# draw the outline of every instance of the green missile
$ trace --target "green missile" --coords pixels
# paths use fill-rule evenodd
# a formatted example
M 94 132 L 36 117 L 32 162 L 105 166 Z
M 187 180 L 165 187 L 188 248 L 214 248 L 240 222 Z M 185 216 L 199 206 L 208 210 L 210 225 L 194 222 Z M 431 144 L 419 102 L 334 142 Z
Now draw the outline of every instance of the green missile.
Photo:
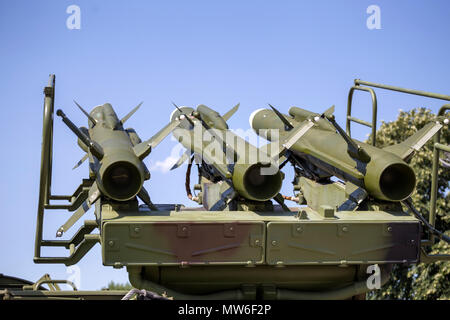
M 416 180 L 415 174 L 411 167 L 405 162 L 417 148 L 423 145 L 439 128 L 439 124 L 430 123 L 402 144 L 381 149 L 350 138 L 345 133 L 334 120 L 334 116 L 328 111 L 321 115 L 301 108 L 291 107 L 288 115 L 268 109 L 258 109 L 252 113 L 249 120 L 252 128 L 261 136 L 271 141 L 279 139 L 278 143 L 284 145 L 292 129 L 302 127 L 309 123 L 310 126 L 299 139 L 290 143 L 286 151 L 288 155 L 293 162 L 302 166 L 314 179 L 318 180 L 335 176 L 342 180 L 350 182 L 365 189 L 372 197 L 383 200 L 394 201 L 400 201 L 406 199 L 414 191 Z M 278 130 L 278 137 L 269 129 Z
M 126 201 L 132 199 L 142 191 L 144 181 L 150 179 L 150 173 L 142 161 L 161 140 L 170 133 L 173 128 L 179 124 L 178 122 L 170 123 L 156 135 L 143 143 L 133 128 L 124 130 L 123 125 L 139 107 L 141 103 L 127 114 L 123 119 L 119 120 L 112 106 L 108 103 L 94 108 L 91 113 L 87 113 L 76 101 L 75 103 L 88 118 L 89 129 L 76 127 L 65 115 L 60 109 L 56 114 L 61 117 L 70 130 L 76 134 L 79 139 L 78 143 L 82 149 L 89 153 L 76 166 L 80 165 L 85 159 L 90 158 L 90 169 L 95 176 L 96 186 L 104 196 L 117 201 Z
M 228 190 L 222 194 L 226 195 L 226 199 L 209 210 L 221 210 L 228 203 L 239 196 L 253 201 L 267 201 L 277 196 L 281 188 L 283 177 L 278 168 L 265 153 L 229 130 L 226 121 L 235 113 L 239 106 L 239 104 L 222 116 L 217 112 L 204 105 L 199 105 L 196 110 L 188 107 L 177 108 L 171 115 L 171 122 L 177 119 L 181 122 L 179 127 L 173 131 L 174 137 L 188 150 L 172 168 L 177 168 L 193 154 L 200 156 L 204 175 L 213 180 L 225 181 L 229 186 Z M 187 121 L 192 121 L 193 126 Z
M 79 108 L 88 117 L 88 128 L 83 127 L 79 128 L 72 122 L 67 117 L 62 110 L 58 110 L 57 114 L 69 128 L 78 138 L 78 144 L 87 154 L 76 164 L 75 168 L 82 164 L 85 160 L 89 158 L 90 177 L 96 179 L 89 192 L 88 199 L 79 207 L 68 221 L 58 229 L 57 236 L 60 237 L 65 232 L 102 196 L 117 201 L 125 201 L 132 200 L 137 196 L 153 210 L 157 210 L 151 201 L 148 193 L 143 186 L 144 181 L 150 179 L 150 173 L 145 165 L 143 160 L 151 151 L 161 141 L 176 127 L 181 123 L 177 120 L 169 123 L 151 138 L 142 142 L 133 128 L 124 129 L 123 124 L 135 113 L 142 103 L 129 112 L 126 116 L 119 120 L 110 103 L 95 107 L 89 114 L 78 103 L 74 101 Z

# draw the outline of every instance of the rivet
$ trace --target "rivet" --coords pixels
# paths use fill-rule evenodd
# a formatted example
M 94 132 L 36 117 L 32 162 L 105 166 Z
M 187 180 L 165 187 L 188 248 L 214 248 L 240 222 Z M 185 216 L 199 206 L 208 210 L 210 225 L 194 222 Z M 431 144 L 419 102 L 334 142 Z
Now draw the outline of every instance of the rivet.
M 134 231 L 136 232 L 134 233 L 139 233 L 140 232 L 140 228 L 139 227 L 135 227 Z
M 113 245 L 114 247 L 114 241 L 112 240 L 111 239 L 108 243 L 108 245 L 112 247 Z
M 182 227 L 182 231 L 185 231 L 183 232 L 187 231 L 187 227 Z
M 387 229 L 388 232 L 392 232 L 393 229 L 390 225 Z
M 258 245 L 260 244 L 260 240 L 255 240 L 255 244 Z
M 348 231 L 348 227 L 346 226 L 345 225 L 342 229 L 343 232 L 347 232 Z
M 275 240 L 273 240 L 272 243 L 273 246 L 276 246 L 277 245 L 277 241 Z

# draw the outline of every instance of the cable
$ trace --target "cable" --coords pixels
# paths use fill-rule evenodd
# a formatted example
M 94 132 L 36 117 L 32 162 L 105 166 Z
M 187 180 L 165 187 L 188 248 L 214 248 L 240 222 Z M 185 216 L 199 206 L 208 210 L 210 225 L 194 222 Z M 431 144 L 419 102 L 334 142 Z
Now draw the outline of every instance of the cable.
M 190 187 L 190 177 L 192 165 L 192 163 L 194 159 L 194 157 L 192 157 L 188 164 L 186 174 L 186 178 L 185 187 L 187 195 L 188 198 L 193 201 L 198 201 L 198 197 L 193 196 Z
M 442 232 L 434 228 L 415 208 L 412 203 L 412 201 L 410 197 L 405 200 L 401 202 L 415 215 L 415 217 L 418 219 L 435 235 L 440 239 L 445 241 L 450 244 L 450 237 L 445 234 Z

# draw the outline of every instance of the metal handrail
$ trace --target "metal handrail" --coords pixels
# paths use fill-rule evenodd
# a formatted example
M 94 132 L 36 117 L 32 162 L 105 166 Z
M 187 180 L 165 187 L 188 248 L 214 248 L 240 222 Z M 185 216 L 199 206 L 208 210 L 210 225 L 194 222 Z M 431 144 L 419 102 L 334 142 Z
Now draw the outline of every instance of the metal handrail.
M 350 126 L 352 121 L 372 128 L 372 145 L 375 146 L 376 140 L 376 133 L 377 111 L 377 100 L 376 95 L 373 89 L 359 86 L 359 84 L 357 84 L 355 79 L 355 86 L 351 87 L 349 91 L 347 106 L 346 129 L 347 136 L 351 136 L 351 130 Z M 372 123 L 367 122 L 353 117 L 351 115 L 352 101 L 354 90 L 366 91 L 371 94 L 372 104 Z
M 431 188 L 429 216 L 429 223 L 433 226 L 435 226 L 437 197 L 438 181 L 439 158 L 441 150 L 448 151 L 447 147 L 440 144 L 441 133 L 440 130 L 434 135 L 433 156 L 432 172 L 431 183 Z M 450 110 L 450 104 L 444 104 L 440 109 L 437 116 L 444 116 L 446 111 Z M 434 236 L 430 236 L 431 243 L 433 244 Z
M 42 280 L 38 280 L 34 285 L 33 283 L 33 290 L 38 290 L 39 287 L 43 284 L 50 284 L 54 285 L 59 283 L 62 284 L 67 284 L 71 286 L 72 286 L 73 290 L 77 292 L 77 288 L 74 283 L 68 280 L 60 280 L 44 279 L 40 279 Z
M 55 75 L 50 74 L 48 84 L 44 89 L 43 125 L 42 134 L 40 183 L 35 241 L 34 263 L 63 263 L 66 265 L 71 265 L 77 263 L 100 239 L 98 235 L 93 235 L 89 233 L 98 225 L 89 222 L 79 229 L 72 239 L 68 241 L 43 240 L 43 222 L 45 209 L 65 209 L 71 211 L 75 210 L 87 197 L 88 193 L 86 189 L 93 182 L 85 178 L 72 196 L 64 195 L 51 195 L 52 166 L 53 146 L 53 120 L 54 108 L 55 86 Z M 44 247 L 64 247 L 70 250 L 69 256 L 65 257 L 41 257 L 41 248 Z M 68 200 L 69 204 L 51 205 L 49 200 Z

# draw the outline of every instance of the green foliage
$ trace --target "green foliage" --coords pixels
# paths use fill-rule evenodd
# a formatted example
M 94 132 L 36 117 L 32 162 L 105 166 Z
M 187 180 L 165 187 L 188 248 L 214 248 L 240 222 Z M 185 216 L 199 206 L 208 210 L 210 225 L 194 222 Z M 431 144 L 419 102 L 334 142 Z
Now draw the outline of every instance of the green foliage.
M 105 288 L 102 288 L 102 290 L 113 290 L 124 291 L 128 291 L 132 289 L 133 288 L 130 283 L 116 283 L 113 281 L 111 281 L 107 284 L 109 285 Z
M 434 299 L 450 299 L 450 262 L 438 262 L 430 264 L 420 264 L 412 266 L 395 265 L 391 274 L 391 280 L 379 290 L 368 293 L 368 299 L 419 299 L 423 300 Z M 402 142 L 431 121 L 435 121 L 436 117 L 429 109 L 419 108 L 408 112 L 400 111 L 398 118 L 392 122 L 383 122 L 376 136 L 376 146 L 382 147 Z M 431 183 L 431 175 L 433 155 L 433 143 L 431 139 L 411 160 L 410 164 L 416 173 L 417 181 L 416 189 L 412 196 L 414 205 L 428 220 Z M 436 225 L 437 229 L 443 231 L 450 229 L 450 213 L 448 207 L 450 200 L 449 186 L 450 176 L 450 169 L 440 166 L 438 173 L 438 185 L 437 216 Z M 450 246 L 442 241 L 432 246 L 431 253 L 443 253 L 450 254 Z M 441 143 L 448 145 L 450 140 L 450 131 L 446 125 L 441 131 Z

